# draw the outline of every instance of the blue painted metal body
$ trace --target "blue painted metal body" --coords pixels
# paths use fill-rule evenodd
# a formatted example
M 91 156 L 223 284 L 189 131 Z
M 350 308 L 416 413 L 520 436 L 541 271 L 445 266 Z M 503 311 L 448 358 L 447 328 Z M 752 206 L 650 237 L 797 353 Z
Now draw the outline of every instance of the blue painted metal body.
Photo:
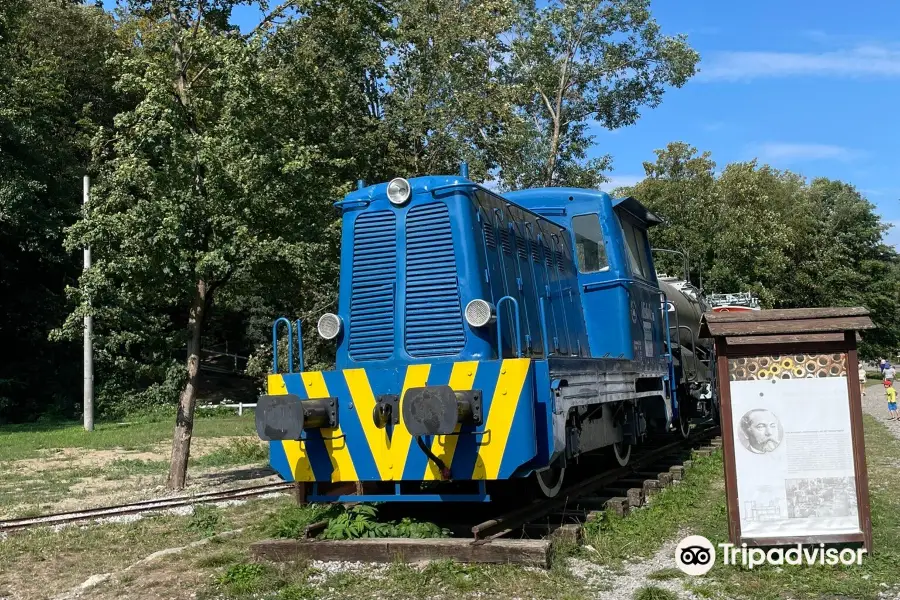
M 499 195 L 460 175 L 410 178 L 411 198 L 399 207 L 387 201 L 387 183 L 360 187 L 335 204 L 344 212 L 338 313 L 344 325 L 339 336 L 335 372 L 293 374 L 293 349 L 289 350 L 290 373 L 274 381 L 281 392 L 304 398 L 323 397 L 311 387 L 320 379 L 329 396 L 338 398 L 338 428 L 330 433 L 307 431 L 299 442 L 271 442 L 272 464 L 286 479 L 320 482 L 348 481 L 344 468 L 360 481 L 415 481 L 433 479 L 436 471 L 411 439 L 390 426 L 381 434 L 367 424 L 377 396 L 399 394 L 416 380 L 416 365 L 425 369 L 426 379 L 415 385 L 446 385 L 484 391 L 487 411 L 509 413 L 495 418 L 493 432 L 487 425 L 465 426 L 449 451 L 452 479 L 480 481 L 524 476 L 547 465 L 559 452 L 558 380 L 552 365 L 598 365 L 601 359 L 621 359 L 637 377 L 656 378 L 677 416 L 667 313 L 661 309 L 661 295 L 645 230 L 660 221 L 633 198 L 614 200 L 602 191 L 562 188 L 535 189 Z M 607 266 L 584 273 L 572 219 L 588 215 L 598 219 Z M 495 307 L 496 326 L 473 328 L 463 319 L 466 305 L 475 299 L 487 300 Z M 528 359 L 520 394 L 506 410 L 507 368 L 516 356 Z M 483 486 L 478 494 L 464 496 L 466 501 L 486 501 Z M 503 444 L 486 451 L 480 436 Z M 335 501 L 342 497 L 313 493 L 315 499 Z M 444 494 L 414 500 L 448 500 Z M 328 441 L 330 435 L 346 440 L 343 445 Z M 428 440 L 434 452 L 449 436 L 443 442 Z M 403 502 L 398 488 L 392 498 Z
M 521 345 L 525 356 L 543 357 L 546 345 L 551 356 L 590 356 L 587 330 L 581 306 L 578 277 L 573 260 L 571 235 L 563 226 L 526 210 L 460 176 L 411 178 L 412 199 L 400 208 L 388 203 L 385 183 L 354 191 L 337 204 L 344 217 L 341 260 L 342 275 L 338 310 L 348 327 L 338 342 L 337 369 L 373 365 L 395 366 L 440 361 L 493 359 L 514 354 L 516 325 L 510 310 L 497 317 L 504 320 L 502 345 L 499 354 L 491 334 L 467 327 L 461 311 L 472 299 L 487 299 L 496 306 L 505 295 L 515 299 L 520 311 Z M 544 339 L 540 314 L 540 298 L 544 299 L 548 339 Z

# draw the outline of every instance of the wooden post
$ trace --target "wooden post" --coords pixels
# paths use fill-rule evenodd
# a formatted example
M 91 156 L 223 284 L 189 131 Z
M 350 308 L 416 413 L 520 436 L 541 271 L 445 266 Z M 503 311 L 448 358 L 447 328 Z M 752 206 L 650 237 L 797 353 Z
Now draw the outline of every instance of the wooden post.
M 304 482 L 294 482 L 292 489 L 292 494 L 294 499 L 298 506 L 302 506 L 306 504 L 306 486 Z

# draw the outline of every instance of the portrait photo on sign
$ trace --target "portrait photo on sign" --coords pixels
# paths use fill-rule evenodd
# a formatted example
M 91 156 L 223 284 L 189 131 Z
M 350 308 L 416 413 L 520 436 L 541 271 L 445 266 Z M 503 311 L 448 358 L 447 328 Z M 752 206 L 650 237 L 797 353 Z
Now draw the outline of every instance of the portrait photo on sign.
M 765 454 L 776 450 L 780 445 L 783 439 L 784 431 L 781 423 L 777 416 L 770 410 L 762 408 L 757 408 L 748 411 L 741 417 L 737 433 L 739 441 L 745 449 L 754 454 Z

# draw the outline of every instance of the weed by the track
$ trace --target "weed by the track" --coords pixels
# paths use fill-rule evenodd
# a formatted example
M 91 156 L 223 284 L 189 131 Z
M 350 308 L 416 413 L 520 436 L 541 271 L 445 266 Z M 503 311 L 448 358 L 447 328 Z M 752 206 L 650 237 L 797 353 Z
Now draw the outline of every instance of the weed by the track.
M 684 573 L 678 569 L 674 568 L 665 568 L 650 573 L 647 577 L 648 579 L 658 581 L 663 581 L 675 579 L 679 579 L 684 577 Z
M 251 593 L 259 590 L 259 589 L 267 578 L 271 578 L 271 568 L 267 565 L 259 563 L 239 563 L 231 566 L 221 575 L 217 578 L 217 582 L 221 585 L 228 587 L 233 592 L 237 594 Z
M 187 528 L 192 531 L 200 533 L 206 537 L 210 537 L 224 530 L 225 526 L 225 521 L 221 509 L 211 505 L 198 504 L 194 506 L 193 511 L 187 523 Z
M 449 537 L 449 530 L 442 529 L 433 523 L 415 521 L 409 518 L 404 518 L 400 521 L 378 522 L 377 517 L 378 513 L 376 508 L 368 505 L 356 505 L 330 518 L 328 524 L 322 534 L 323 539 L 348 539 L 390 537 L 413 538 L 419 539 Z
M 677 600 L 678 596 L 671 591 L 652 585 L 639 588 L 634 594 L 634 600 Z
M 304 537 L 307 525 L 327 519 L 337 514 L 340 508 L 327 505 L 317 504 L 298 506 L 294 504 L 289 504 L 268 512 L 258 528 L 261 533 L 267 537 L 297 539 Z
M 268 451 L 267 446 L 255 439 L 245 438 L 238 438 L 232 440 L 225 446 L 196 459 L 193 464 L 200 467 L 213 467 L 240 464 L 262 463 L 268 459 Z

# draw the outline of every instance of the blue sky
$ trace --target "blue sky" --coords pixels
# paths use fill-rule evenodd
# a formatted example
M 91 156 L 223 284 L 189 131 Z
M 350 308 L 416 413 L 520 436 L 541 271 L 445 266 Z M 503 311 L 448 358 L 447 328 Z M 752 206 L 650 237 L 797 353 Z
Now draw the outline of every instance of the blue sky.
M 877 208 L 885 221 L 900 224 L 900 181 L 897 174 L 900 158 L 900 122 L 896 116 L 900 96 L 900 36 L 896 26 L 900 19 L 900 3 L 885 1 L 836 2 L 786 1 L 725 2 L 720 1 L 654 2 L 654 14 L 666 33 L 686 33 L 701 56 L 700 73 L 682 88 L 668 92 L 659 108 L 646 111 L 635 126 L 611 132 L 597 131 L 597 153 L 610 153 L 615 158 L 611 184 L 628 184 L 643 176 L 642 161 L 653 159 L 652 151 L 673 140 L 685 141 L 701 150 L 709 150 L 720 168 L 729 162 L 753 159 L 812 177 L 823 176 L 845 180 L 855 185 Z M 900 244 L 900 226 L 887 233 L 890 243 Z
M 796 0 L 759 0 L 743 2 L 717 0 L 669 1 L 653 0 L 653 13 L 666 34 L 685 33 L 701 57 L 700 73 L 680 89 L 669 90 L 658 109 L 646 109 L 637 124 L 616 131 L 596 130 L 594 155 L 612 154 L 614 161 L 609 187 L 631 184 L 643 177 L 642 161 L 654 160 L 653 150 L 677 140 L 710 152 L 720 169 L 728 163 L 756 158 L 777 168 L 789 169 L 811 178 L 821 176 L 845 180 L 855 185 L 877 208 L 885 221 L 897 224 L 888 234 L 888 241 L 900 247 L 900 119 L 896 118 L 900 99 L 900 2 L 886 0 L 849 2 Z M 241 8 L 233 17 L 242 28 L 254 26 L 260 19 L 256 8 Z

